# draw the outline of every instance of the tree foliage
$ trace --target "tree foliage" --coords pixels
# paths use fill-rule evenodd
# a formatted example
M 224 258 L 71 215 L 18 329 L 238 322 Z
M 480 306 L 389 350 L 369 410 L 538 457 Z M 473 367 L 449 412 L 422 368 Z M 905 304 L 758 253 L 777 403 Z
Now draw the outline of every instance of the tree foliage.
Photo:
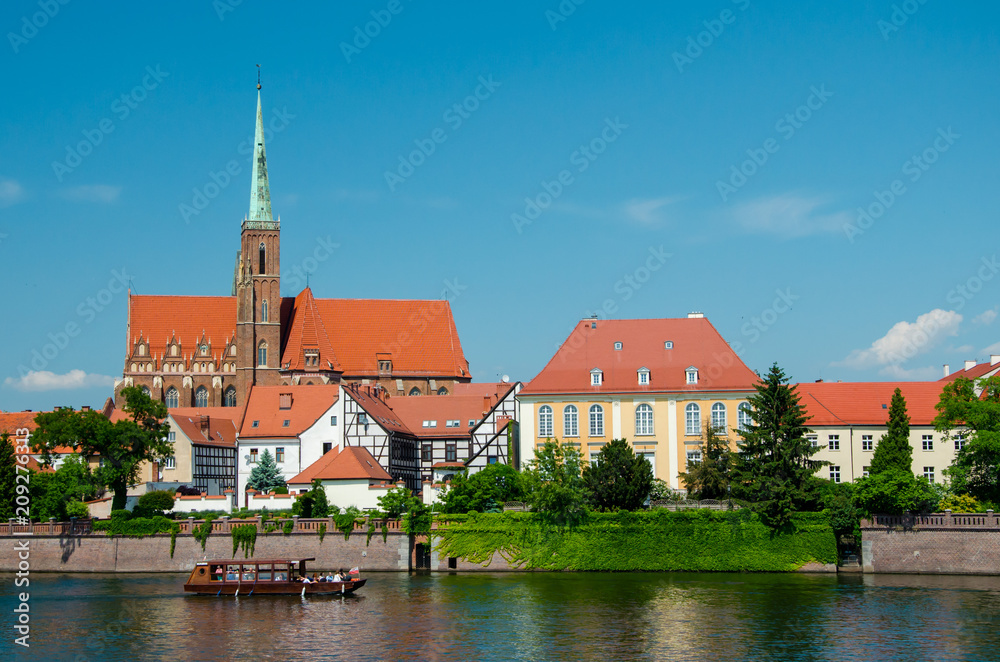
M 138 387 L 126 387 L 120 392 L 125 401 L 123 410 L 129 417 L 113 423 L 100 412 L 63 409 L 39 414 L 35 420 L 39 428 L 31 435 L 31 446 L 42 455 L 43 464 L 50 464 L 58 447 L 69 447 L 84 457 L 99 456 L 103 465 L 94 472 L 96 480 L 113 491 L 113 509 L 121 509 L 125 507 L 128 488 L 138 483 L 140 467 L 143 462 L 153 462 L 173 454 L 172 444 L 167 441 L 170 426 L 164 421 L 168 411 L 163 403 L 153 400 Z
M 684 483 L 689 495 L 696 499 L 725 499 L 728 495 L 732 462 L 732 456 L 727 440 L 719 435 L 714 426 L 709 425 L 705 427 L 704 441 L 701 448 L 701 461 L 689 464 L 687 472 L 680 473 L 679 477 Z
M 579 451 L 572 447 L 562 445 L 555 441 L 547 441 L 542 447 L 536 448 L 534 459 L 529 462 L 524 476 L 528 502 L 536 512 L 540 513 L 545 521 L 561 526 L 573 526 L 580 523 L 586 515 L 585 501 L 586 497 L 582 476 L 582 460 Z
M 254 467 L 248 480 L 248 486 L 262 493 L 268 493 L 278 488 L 286 486 L 286 482 L 281 475 L 274 458 L 266 448 L 261 455 L 258 464 Z
M 789 385 L 784 372 L 775 363 L 767 375 L 755 384 L 756 393 L 749 397 L 751 422 L 741 431 L 742 445 L 733 458 L 732 491 L 734 496 L 754 503 L 754 508 L 764 516 L 775 527 L 786 526 L 793 511 L 807 508 L 813 505 L 810 493 L 811 480 L 815 472 L 826 463 L 811 459 L 818 450 L 807 438 L 806 416 L 795 388 Z
M 455 474 L 447 488 L 440 496 L 443 513 L 466 513 L 471 511 L 484 512 L 502 512 L 504 503 L 511 501 L 517 501 L 524 498 L 524 490 L 521 474 L 509 465 L 497 463 L 488 466 L 470 476 L 465 471 Z
M 890 469 L 896 469 L 912 472 L 912 449 L 909 436 L 910 432 L 906 401 L 902 394 L 901 390 L 897 387 L 894 392 L 889 409 L 886 434 L 881 437 L 874 452 L 869 471 L 870 475 L 875 475 Z
M 964 447 L 957 452 L 952 464 L 945 472 L 950 480 L 952 491 L 957 494 L 969 494 L 977 499 L 995 504 L 1000 503 L 1000 375 L 979 380 L 978 385 L 967 379 L 960 377 L 944 387 L 937 408 L 938 414 L 935 420 L 935 428 L 946 433 L 947 438 L 963 437 L 965 441 Z
M 98 489 L 97 482 L 85 461 L 80 456 L 72 455 L 65 459 L 55 472 L 34 472 L 30 473 L 31 517 L 42 522 L 52 517 L 59 521 L 65 521 L 80 512 L 78 505 L 73 507 L 73 513 L 68 512 L 71 503 L 93 499 Z
M 292 513 L 305 518 L 323 518 L 328 516 L 331 509 L 325 489 L 319 479 L 314 479 L 311 483 L 311 489 L 305 494 L 297 498 L 292 508 Z
M 409 489 L 402 487 L 395 487 L 390 489 L 382 496 L 378 498 L 378 503 L 379 507 L 389 519 L 396 519 L 409 510 L 410 502 L 413 498 Z
M 878 474 L 870 474 L 855 481 L 853 501 L 866 517 L 878 514 L 900 515 L 909 512 L 915 513 L 931 511 L 935 509 L 938 499 L 937 494 L 927 479 L 922 476 L 915 476 L 912 471 L 898 468 L 889 468 Z
M 16 481 L 17 467 L 14 449 L 14 443 L 11 439 L 9 433 L 5 431 L 0 436 L 0 521 L 6 521 L 14 516 L 16 489 L 15 485 Z
M 636 510 L 640 508 L 650 493 L 653 477 L 651 464 L 644 456 L 636 454 L 626 439 L 613 439 L 602 447 L 595 462 L 584 468 L 582 478 L 588 501 L 596 508 L 603 511 Z

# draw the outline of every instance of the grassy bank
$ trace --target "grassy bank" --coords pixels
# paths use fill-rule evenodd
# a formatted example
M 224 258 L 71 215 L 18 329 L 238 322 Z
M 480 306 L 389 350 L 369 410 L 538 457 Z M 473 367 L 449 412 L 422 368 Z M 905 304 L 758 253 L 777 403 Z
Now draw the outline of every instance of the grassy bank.
M 656 510 L 645 512 L 602 513 L 591 514 L 585 523 L 571 530 L 562 530 L 546 525 L 533 513 L 478 514 L 444 516 L 436 533 L 435 545 L 442 556 L 465 558 L 472 562 L 486 564 L 497 552 L 513 566 L 525 569 L 599 571 L 791 571 L 809 562 L 836 563 L 837 551 L 835 537 L 825 514 L 805 513 L 794 516 L 794 531 L 777 533 L 761 522 L 756 515 L 747 510 L 728 512 L 697 510 L 675 512 Z

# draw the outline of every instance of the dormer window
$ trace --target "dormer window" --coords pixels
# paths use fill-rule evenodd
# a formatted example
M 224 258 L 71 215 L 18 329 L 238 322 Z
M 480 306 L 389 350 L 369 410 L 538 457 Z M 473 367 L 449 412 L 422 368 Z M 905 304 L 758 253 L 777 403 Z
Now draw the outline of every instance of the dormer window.
M 305 350 L 304 355 L 305 365 L 307 366 L 314 367 L 319 365 L 319 355 L 318 351 L 314 350 Z
M 650 381 L 650 369 L 643 367 L 637 371 L 639 385 L 649 385 Z
M 384 373 L 392 373 L 392 360 L 378 360 L 378 368 L 379 372 Z
M 279 409 L 286 410 L 291 409 L 292 405 L 292 393 L 279 393 Z
M 146 352 L 146 349 L 144 344 L 139 344 L 138 347 L 138 355 L 141 356 L 145 356 Z
M 664 346 L 666 350 L 670 350 L 673 349 L 673 341 L 664 341 Z
M 208 346 L 205 344 L 201 344 L 200 349 L 201 355 L 205 356 L 208 355 Z
M 698 383 L 698 370 L 695 366 L 690 366 L 686 371 L 686 384 L 693 385 Z
M 170 348 L 170 355 L 175 357 L 179 355 L 178 354 L 179 350 L 177 345 L 176 344 L 172 344 Z
M 591 386 L 600 386 L 603 381 L 603 373 L 600 369 L 596 368 L 590 371 L 591 379 Z
M 617 351 L 621 351 L 623 348 L 623 343 L 619 341 L 614 343 L 614 349 Z

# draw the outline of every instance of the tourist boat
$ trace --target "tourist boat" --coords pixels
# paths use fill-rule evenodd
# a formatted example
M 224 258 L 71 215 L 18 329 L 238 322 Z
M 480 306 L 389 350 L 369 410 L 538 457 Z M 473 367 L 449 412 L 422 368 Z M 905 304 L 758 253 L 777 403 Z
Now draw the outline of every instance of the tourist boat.
M 313 581 L 305 584 L 302 579 L 308 576 L 305 563 L 316 559 L 312 557 L 295 559 L 249 559 L 238 562 L 224 559 L 197 562 L 184 586 L 186 592 L 204 595 L 229 596 L 274 595 L 315 595 L 319 594 L 342 595 L 351 594 L 366 583 L 366 579 L 350 579 L 343 581 Z

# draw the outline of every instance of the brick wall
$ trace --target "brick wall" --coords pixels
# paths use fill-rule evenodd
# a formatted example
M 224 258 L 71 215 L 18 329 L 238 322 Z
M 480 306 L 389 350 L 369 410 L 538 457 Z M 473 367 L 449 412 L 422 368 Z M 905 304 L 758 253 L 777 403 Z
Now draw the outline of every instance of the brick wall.
M 862 564 L 865 573 L 992 574 L 1000 574 L 1000 517 L 992 513 L 971 515 L 947 514 L 897 517 L 876 516 L 874 521 L 862 521 Z

